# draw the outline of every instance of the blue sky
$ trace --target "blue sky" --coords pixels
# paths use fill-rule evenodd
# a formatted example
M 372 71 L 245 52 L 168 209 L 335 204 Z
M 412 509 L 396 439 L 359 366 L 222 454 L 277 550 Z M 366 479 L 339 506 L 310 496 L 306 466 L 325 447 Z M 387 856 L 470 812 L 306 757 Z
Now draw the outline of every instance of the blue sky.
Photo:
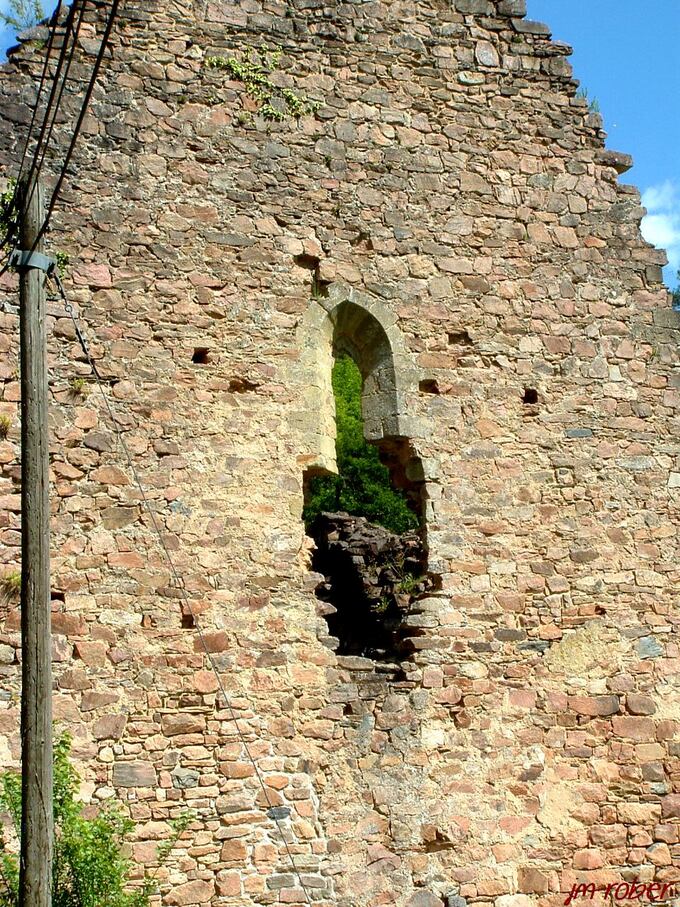
M 571 60 L 575 75 L 590 98 L 598 101 L 608 135 L 607 147 L 634 155 L 635 167 L 622 178 L 641 189 L 648 215 L 643 224 L 643 232 L 649 241 L 668 251 L 670 263 L 664 274 L 669 285 L 676 286 L 675 276 L 680 263 L 680 0 L 527 0 L 529 17 L 550 24 L 555 39 L 566 41 L 575 48 Z M 13 41 L 13 34 L 0 30 L 0 57 Z M 0 0 L 0 9 L 7 9 L 8 0 Z
M 551 27 L 554 39 L 565 41 L 575 47 L 571 60 L 575 75 L 591 99 L 597 99 L 608 135 L 607 148 L 632 154 L 636 166 L 620 179 L 641 189 L 648 215 L 643 222 L 643 233 L 648 241 L 667 250 L 670 264 L 665 270 L 666 282 L 673 287 L 678 283 L 675 277 L 680 262 L 680 0 L 527 0 L 529 18 L 545 22 Z

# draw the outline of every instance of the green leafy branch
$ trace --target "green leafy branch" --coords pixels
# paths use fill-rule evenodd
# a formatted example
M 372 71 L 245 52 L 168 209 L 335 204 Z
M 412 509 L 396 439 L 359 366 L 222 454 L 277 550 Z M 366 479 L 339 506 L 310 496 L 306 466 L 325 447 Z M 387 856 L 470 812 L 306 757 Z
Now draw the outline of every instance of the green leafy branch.
M 125 840 L 134 829 L 134 823 L 115 806 L 103 808 L 93 819 L 84 817 L 84 804 L 76 799 L 80 778 L 69 762 L 71 737 L 63 733 L 54 743 L 54 765 L 53 806 L 55 837 L 53 864 L 52 907 L 148 907 L 151 898 L 157 891 L 156 874 L 145 874 L 140 886 L 135 889 L 129 889 L 129 877 L 134 864 L 122 853 Z M 10 847 L 4 837 L 0 837 L 0 907 L 19 907 L 19 863 L 16 852 L 18 847 Z M 14 844 L 19 843 L 21 832 L 21 778 L 18 773 L 9 771 L 0 774 L 0 807 L 9 814 L 14 831 Z M 172 835 L 157 848 L 157 866 L 162 866 L 182 833 L 193 818 L 189 813 L 171 821 Z
M 305 115 L 315 113 L 321 106 L 319 102 L 310 100 L 289 88 L 282 88 L 274 84 L 269 76 L 277 69 L 281 56 L 281 50 L 272 51 L 263 45 L 258 52 L 252 46 L 246 49 L 241 60 L 234 57 L 210 56 L 206 57 L 205 64 L 208 68 L 226 71 L 235 80 L 243 84 L 247 95 L 257 101 L 259 114 L 269 121 L 283 121 L 290 117 L 299 118 Z
M 6 7 L 0 10 L 0 24 L 18 31 L 33 27 L 39 22 L 45 18 L 45 12 L 42 3 L 38 0 L 10 0 Z
M 395 533 L 400 534 L 418 528 L 419 522 L 404 493 L 392 487 L 389 470 L 380 461 L 378 448 L 365 440 L 362 410 L 362 376 L 355 362 L 348 356 L 341 355 L 337 358 L 332 371 L 332 384 L 335 401 L 337 434 L 336 447 L 338 475 L 317 476 L 310 480 L 307 501 L 302 515 L 308 527 L 318 515 L 325 511 L 341 511 L 366 517 L 369 521 L 378 523 Z
M 18 214 L 15 202 L 15 196 L 16 180 L 10 177 L 7 181 L 7 187 L 4 191 L 0 193 L 0 241 L 4 241 L 6 236 L 15 234 L 18 227 Z

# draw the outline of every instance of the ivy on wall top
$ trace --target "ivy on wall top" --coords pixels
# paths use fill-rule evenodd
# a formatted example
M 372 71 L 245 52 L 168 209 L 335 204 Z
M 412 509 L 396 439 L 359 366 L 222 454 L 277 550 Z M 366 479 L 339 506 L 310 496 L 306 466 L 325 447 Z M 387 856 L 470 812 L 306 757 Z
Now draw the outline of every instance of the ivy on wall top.
M 234 57 L 210 56 L 206 57 L 205 64 L 208 68 L 227 71 L 234 80 L 243 83 L 246 93 L 258 103 L 258 113 L 268 121 L 283 121 L 291 117 L 298 118 L 304 115 L 313 114 L 320 106 L 319 102 L 309 100 L 303 95 L 288 88 L 276 86 L 269 76 L 277 69 L 281 56 L 281 50 L 272 51 L 263 45 L 258 51 L 251 47 L 246 48 L 240 60 Z

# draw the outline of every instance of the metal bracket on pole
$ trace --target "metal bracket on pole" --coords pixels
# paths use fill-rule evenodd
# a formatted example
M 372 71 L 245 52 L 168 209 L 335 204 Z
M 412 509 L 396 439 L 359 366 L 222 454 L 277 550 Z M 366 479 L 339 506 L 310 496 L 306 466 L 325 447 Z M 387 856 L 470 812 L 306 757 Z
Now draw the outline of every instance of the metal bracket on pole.
M 9 266 L 14 267 L 18 270 L 29 269 L 38 269 L 44 271 L 47 275 L 51 275 L 57 265 L 55 259 L 49 257 L 39 252 L 24 251 L 16 249 L 10 254 Z

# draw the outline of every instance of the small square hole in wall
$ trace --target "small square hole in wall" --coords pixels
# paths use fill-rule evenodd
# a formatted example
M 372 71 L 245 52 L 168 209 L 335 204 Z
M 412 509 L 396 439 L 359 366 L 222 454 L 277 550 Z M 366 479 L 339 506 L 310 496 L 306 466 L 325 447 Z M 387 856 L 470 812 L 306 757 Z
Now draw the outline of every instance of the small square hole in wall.
M 534 388 L 525 388 L 523 396 L 523 403 L 529 405 L 534 405 L 538 404 L 539 400 L 538 391 Z
M 319 267 L 320 261 L 318 257 L 306 254 L 294 255 L 294 261 L 297 266 L 313 271 Z
M 447 340 L 449 345 L 462 346 L 470 346 L 473 342 L 469 333 L 465 328 L 453 331 L 449 331 L 447 335 Z
M 209 348 L 205 347 L 198 347 L 194 349 L 192 357 L 192 363 L 199 364 L 209 364 L 211 361 L 210 352 Z
M 437 379 L 424 379 L 419 382 L 419 389 L 421 393 L 428 394 L 440 394 L 440 390 Z
M 193 615 L 186 613 L 182 613 L 181 618 L 181 627 L 184 629 L 194 629 L 196 626 L 195 620 Z

